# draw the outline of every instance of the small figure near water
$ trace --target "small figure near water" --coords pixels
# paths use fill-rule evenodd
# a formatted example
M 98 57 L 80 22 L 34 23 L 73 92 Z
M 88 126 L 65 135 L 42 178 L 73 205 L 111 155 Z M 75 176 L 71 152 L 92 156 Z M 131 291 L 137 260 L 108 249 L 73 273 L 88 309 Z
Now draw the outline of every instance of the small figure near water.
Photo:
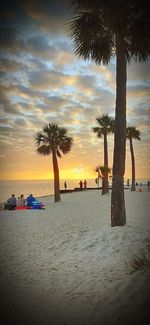
M 83 186 L 82 180 L 80 180 L 79 184 L 80 186 L 81 191 L 82 190 Z
M 12 195 L 7 201 L 4 206 L 4 209 L 7 210 L 7 209 L 10 210 L 14 210 L 15 209 L 17 204 L 17 200 L 14 193 L 13 195 L 12 193 Z
M 88 181 L 84 180 L 84 189 L 87 189 L 87 182 Z
M 98 189 L 99 187 L 99 178 L 96 178 L 95 180 L 95 184 L 96 182 Z
M 67 184 L 65 180 L 64 184 L 64 188 L 67 189 Z
M 127 180 L 127 185 L 129 188 L 129 184 L 130 180 L 128 178 Z

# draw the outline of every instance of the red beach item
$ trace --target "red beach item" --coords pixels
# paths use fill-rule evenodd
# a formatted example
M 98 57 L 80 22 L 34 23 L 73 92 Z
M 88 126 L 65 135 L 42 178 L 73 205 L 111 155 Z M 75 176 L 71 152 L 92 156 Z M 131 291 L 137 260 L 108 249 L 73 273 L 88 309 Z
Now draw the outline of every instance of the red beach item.
M 31 209 L 31 207 L 23 206 L 19 206 L 14 209 L 16 210 L 26 210 Z

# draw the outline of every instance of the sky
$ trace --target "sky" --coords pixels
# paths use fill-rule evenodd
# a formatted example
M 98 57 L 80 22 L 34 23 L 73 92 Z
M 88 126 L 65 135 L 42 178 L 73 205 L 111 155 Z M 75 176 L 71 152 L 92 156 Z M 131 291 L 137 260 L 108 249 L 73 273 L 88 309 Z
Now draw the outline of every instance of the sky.
M 3 1 L 1 6 L 0 25 L 0 67 L 1 89 L 0 102 L 1 106 L 0 123 L 0 171 L 0 180 L 35 179 L 53 179 L 52 156 L 46 157 L 38 155 L 36 151 L 35 136 L 48 123 L 55 123 L 62 127 L 66 127 L 69 134 L 75 140 L 71 151 L 59 160 L 60 178 L 65 179 L 96 178 L 95 169 L 97 165 L 103 165 L 103 139 L 98 139 L 92 131 L 92 127 L 97 126 L 96 117 L 106 114 L 115 117 L 115 59 L 107 66 L 97 65 L 93 62 L 87 61 L 75 56 L 73 42 L 69 36 L 65 22 L 66 14 L 57 7 L 58 2 L 34 0 L 30 1 L 26 0 L 10 1 Z M 135 126 L 141 133 L 141 141 L 133 140 L 135 155 L 137 178 L 150 178 L 149 168 L 150 154 L 150 90 L 150 61 L 142 63 L 132 62 L 128 65 L 127 100 L 127 126 Z M 126 165 L 125 178 L 131 178 L 131 162 L 129 144 L 127 140 L 126 153 Z M 108 137 L 109 159 L 109 167 L 112 168 L 114 143 L 112 134 Z

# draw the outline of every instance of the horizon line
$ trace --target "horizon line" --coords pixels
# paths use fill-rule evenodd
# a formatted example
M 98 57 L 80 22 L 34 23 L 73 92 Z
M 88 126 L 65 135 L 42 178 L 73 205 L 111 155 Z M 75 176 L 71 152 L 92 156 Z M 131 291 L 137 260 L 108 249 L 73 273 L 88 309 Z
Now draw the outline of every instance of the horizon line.
M 47 180 L 47 181 L 51 180 L 54 180 L 54 178 L 49 178 L 51 179 L 45 178 L 41 179 L 37 178 L 38 179 L 34 179 L 30 178 L 32 179 L 0 179 L 0 181 L 39 181 L 44 180 L 42 181 Z M 83 179 L 92 180 L 96 178 L 97 177 L 93 178 L 80 177 L 78 178 L 60 178 L 60 182 L 62 180 L 76 180 Z M 146 177 L 136 177 L 136 179 L 141 179 L 146 180 L 150 178 L 150 176 Z M 125 179 L 131 179 L 132 181 L 132 177 L 125 177 Z

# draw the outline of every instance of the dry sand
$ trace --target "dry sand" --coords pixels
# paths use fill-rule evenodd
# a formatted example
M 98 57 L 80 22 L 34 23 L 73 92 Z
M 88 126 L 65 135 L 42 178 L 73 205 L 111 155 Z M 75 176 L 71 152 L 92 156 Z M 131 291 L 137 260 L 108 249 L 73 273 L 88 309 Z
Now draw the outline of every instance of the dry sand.
M 45 210 L 7 211 L 0 211 L 0 238 L 1 242 L 0 253 L 1 305 L 5 319 L 3 324 L 10 319 L 10 323 L 18 324 L 81 325 L 140 324 L 146 324 L 145 318 L 150 318 L 148 310 L 150 306 L 150 269 L 133 272 L 130 263 L 134 256 L 139 255 L 143 252 L 150 253 L 150 215 L 149 211 L 150 201 L 150 192 L 135 192 L 125 191 L 127 219 L 127 224 L 123 227 L 110 227 L 110 212 L 111 194 L 102 196 L 99 190 L 81 192 L 61 195 L 62 201 L 58 203 L 53 203 L 53 197 L 47 197 L 43 198 L 46 208 Z

